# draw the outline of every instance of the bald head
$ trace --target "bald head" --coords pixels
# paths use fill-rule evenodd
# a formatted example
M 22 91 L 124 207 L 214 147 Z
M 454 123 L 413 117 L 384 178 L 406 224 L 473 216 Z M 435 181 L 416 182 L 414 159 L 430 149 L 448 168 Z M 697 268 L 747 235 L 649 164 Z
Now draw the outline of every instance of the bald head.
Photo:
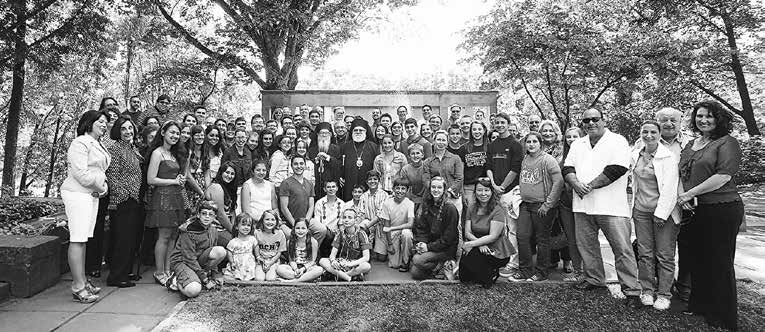
M 668 107 L 663 108 L 656 112 L 656 121 L 660 124 L 661 130 L 661 136 L 666 140 L 671 140 L 675 138 L 678 134 L 683 115 L 682 112 L 674 108 Z

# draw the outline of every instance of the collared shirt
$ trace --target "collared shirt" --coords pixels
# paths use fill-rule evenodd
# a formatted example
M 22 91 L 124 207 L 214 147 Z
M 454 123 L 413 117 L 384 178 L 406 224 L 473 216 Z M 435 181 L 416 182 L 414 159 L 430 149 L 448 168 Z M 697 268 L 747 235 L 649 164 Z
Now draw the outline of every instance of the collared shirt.
M 616 165 L 629 168 L 631 158 L 629 145 L 624 137 L 605 128 L 605 132 L 593 148 L 587 135 L 573 142 L 564 165 L 574 167 L 578 180 L 583 183 L 588 183 L 598 177 L 608 165 Z M 627 193 L 627 175 L 625 174 L 607 186 L 593 190 L 582 198 L 577 195 L 573 196 L 573 211 L 593 215 L 602 215 L 628 217 L 631 215 Z
M 462 189 L 464 178 L 464 165 L 460 157 L 446 150 L 440 159 L 435 153 L 424 161 L 423 172 L 423 183 L 430 183 L 430 179 L 436 176 L 444 177 L 446 181 L 446 189 L 451 188 L 455 194 L 459 194 Z
M 113 210 L 117 209 L 117 205 L 126 201 L 132 197 L 136 202 L 140 202 L 140 190 L 142 178 L 141 165 L 141 158 L 137 150 L 131 142 L 126 142 L 121 140 L 113 143 L 107 149 L 112 157 L 112 162 L 106 170 L 107 182 L 110 191 L 109 204 L 109 209 Z

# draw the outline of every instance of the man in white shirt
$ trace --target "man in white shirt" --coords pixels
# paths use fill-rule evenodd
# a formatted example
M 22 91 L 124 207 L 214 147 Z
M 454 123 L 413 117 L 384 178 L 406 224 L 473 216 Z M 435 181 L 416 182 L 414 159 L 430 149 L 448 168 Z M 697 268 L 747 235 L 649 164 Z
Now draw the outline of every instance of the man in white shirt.
M 630 165 L 630 148 L 625 138 L 606 129 L 604 118 L 599 110 L 591 108 L 583 113 L 582 126 L 588 135 L 573 142 L 564 164 L 563 173 L 567 182 L 572 186 L 574 191 L 573 208 L 576 224 L 576 236 L 577 244 L 583 260 L 585 280 L 574 286 L 579 290 L 588 290 L 605 287 L 605 275 L 598 237 L 598 231 L 602 230 L 612 249 L 615 259 L 617 274 L 622 290 L 627 297 L 627 305 L 640 308 L 640 289 L 637 279 L 637 265 L 630 241 L 631 227 L 629 220 L 631 214 L 627 194 L 627 172 Z

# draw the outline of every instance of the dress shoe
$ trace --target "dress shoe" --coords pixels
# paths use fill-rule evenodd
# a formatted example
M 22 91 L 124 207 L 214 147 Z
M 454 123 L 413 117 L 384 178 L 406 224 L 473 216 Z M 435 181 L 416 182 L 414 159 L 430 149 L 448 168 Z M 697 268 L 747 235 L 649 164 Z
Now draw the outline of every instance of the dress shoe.
M 127 288 L 136 286 L 136 284 L 130 281 L 121 281 L 119 282 L 107 282 L 107 285 L 113 287 L 123 288 Z
M 586 281 L 582 281 L 582 282 L 576 284 L 572 287 L 578 290 L 588 291 L 595 290 L 604 289 L 605 287 L 606 286 L 602 286 L 594 285 Z

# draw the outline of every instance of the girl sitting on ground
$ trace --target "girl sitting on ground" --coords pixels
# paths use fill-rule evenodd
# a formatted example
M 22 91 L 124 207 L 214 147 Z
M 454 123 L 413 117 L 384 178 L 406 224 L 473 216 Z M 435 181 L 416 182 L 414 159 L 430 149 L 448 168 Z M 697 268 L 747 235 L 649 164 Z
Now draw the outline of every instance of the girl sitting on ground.
M 259 255 L 257 245 L 257 241 L 253 233 L 253 220 L 247 213 L 241 213 L 235 219 L 235 224 L 233 230 L 233 234 L 234 238 L 227 243 L 228 265 L 224 270 L 224 276 L 231 279 L 248 281 L 255 279 L 255 272 L 258 267 L 255 257 Z
M 305 282 L 312 281 L 320 277 L 324 273 L 324 269 L 316 264 L 319 249 L 319 245 L 316 239 L 308 235 L 308 228 L 305 218 L 299 218 L 296 222 L 290 237 L 288 245 L 287 254 L 289 260 L 288 264 L 280 264 L 277 268 L 277 274 L 285 281 L 290 281 Z
M 366 233 L 357 226 L 356 221 L 356 212 L 352 209 L 347 209 L 343 212 L 342 221 L 342 228 L 334 239 L 332 245 L 333 246 L 329 258 L 323 258 L 318 262 L 326 271 L 345 281 L 352 281 L 355 276 L 359 280 L 363 280 L 363 273 L 368 273 L 371 269 L 371 265 L 369 264 L 371 244 Z
M 255 281 L 275 281 L 277 276 L 276 271 L 278 261 L 282 252 L 286 250 L 286 237 L 284 233 L 278 229 L 278 222 L 276 214 L 272 211 L 265 211 L 257 223 L 255 235 L 258 247 L 258 254 L 256 258 L 258 265 L 255 271 Z

